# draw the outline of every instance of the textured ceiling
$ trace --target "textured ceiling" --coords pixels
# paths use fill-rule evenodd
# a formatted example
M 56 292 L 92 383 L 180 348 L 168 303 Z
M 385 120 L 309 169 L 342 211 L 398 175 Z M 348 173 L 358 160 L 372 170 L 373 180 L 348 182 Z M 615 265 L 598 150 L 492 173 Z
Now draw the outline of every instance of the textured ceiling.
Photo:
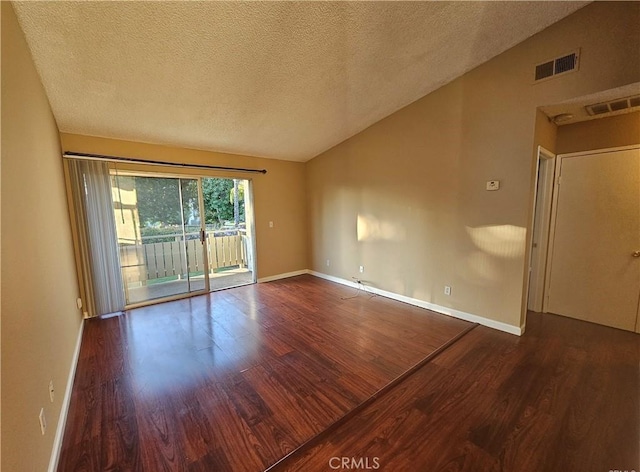
M 520 42 L 582 6 L 587 2 L 16 2 L 15 7 L 61 131 L 240 154 L 306 161 Z

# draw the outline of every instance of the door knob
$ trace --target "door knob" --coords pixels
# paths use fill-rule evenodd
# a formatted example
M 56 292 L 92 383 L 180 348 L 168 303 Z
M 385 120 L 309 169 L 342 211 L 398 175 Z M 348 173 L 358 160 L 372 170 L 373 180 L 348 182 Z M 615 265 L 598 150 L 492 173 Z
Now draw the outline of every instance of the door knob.
M 632 257 L 639 258 L 640 258 L 640 251 L 635 251 L 632 253 Z

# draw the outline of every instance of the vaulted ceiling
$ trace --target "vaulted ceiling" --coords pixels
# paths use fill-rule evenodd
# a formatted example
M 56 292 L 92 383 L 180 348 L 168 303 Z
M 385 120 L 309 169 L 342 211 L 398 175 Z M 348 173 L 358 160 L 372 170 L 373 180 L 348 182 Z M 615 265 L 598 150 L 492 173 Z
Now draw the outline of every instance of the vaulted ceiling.
M 14 6 L 61 131 L 66 132 L 290 160 L 306 161 L 506 50 L 583 6 L 584 2 L 92 2 L 15 2 Z

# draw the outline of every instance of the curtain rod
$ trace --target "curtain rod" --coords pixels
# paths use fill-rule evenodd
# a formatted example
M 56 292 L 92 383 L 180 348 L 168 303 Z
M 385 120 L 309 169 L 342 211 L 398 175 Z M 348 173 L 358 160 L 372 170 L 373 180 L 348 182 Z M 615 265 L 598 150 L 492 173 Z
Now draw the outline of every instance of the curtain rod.
M 159 166 L 165 166 L 187 168 L 204 169 L 228 171 L 267 174 L 267 169 L 255 169 L 220 166 L 215 166 L 196 164 L 188 164 L 167 162 L 124 157 L 102 155 L 98 154 L 82 153 L 69 151 L 63 153 L 63 158 L 87 160 L 96 160 L 110 162 L 121 162 L 136 163 Z

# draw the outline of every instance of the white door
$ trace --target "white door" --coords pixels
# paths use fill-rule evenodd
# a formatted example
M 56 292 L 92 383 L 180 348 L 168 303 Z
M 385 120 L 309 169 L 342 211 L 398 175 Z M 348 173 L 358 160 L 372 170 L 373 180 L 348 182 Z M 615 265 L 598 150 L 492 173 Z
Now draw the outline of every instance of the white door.
M 636 330 L 640 292 L 640 238 L 640 148 L 617 151 L 560 156 L 559 183 L 556 189 L 557 195 L 549 272 L 546 311 L 631 331 Z

